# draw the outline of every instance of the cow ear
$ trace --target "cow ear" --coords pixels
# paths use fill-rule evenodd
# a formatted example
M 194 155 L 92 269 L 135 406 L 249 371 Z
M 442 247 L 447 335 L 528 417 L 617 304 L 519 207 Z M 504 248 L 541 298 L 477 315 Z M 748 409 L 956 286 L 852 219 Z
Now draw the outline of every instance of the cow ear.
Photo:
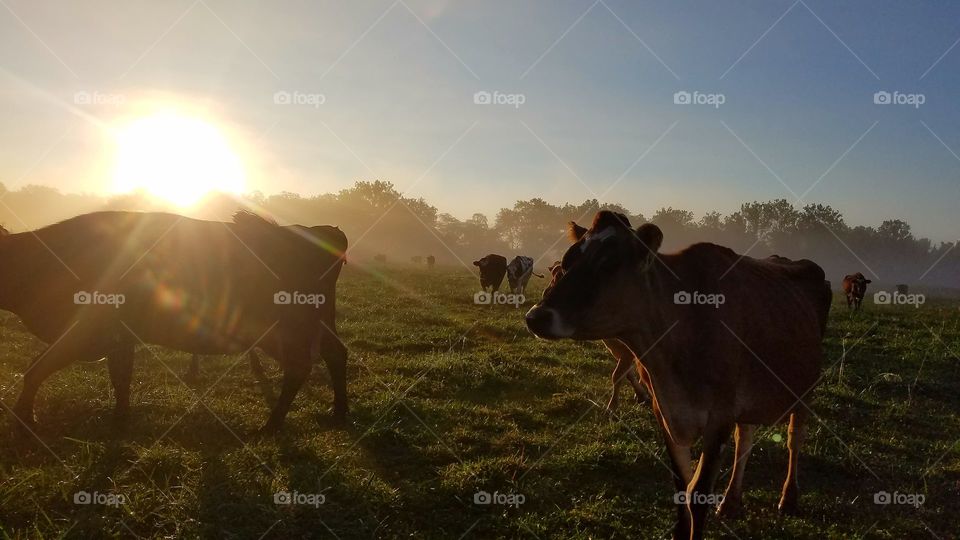
M 636 229 L 636 235 L 640 242 L 653 253 L 657 252 L 661 246 L 663 238 L 663 233 L 659 227 L 651 223 L 647 223 L 640 226 Z
M 568 237 L 571 242 L 574 243 L 578 242 L 586 233 L 587 229 L 578 225 L 573 220 L 568 223 Z
M 480 266 L 480 261 L 473 261 L 473 265 L 478 266 Z
M 866 283 L 868 284 L 873 282 L 872 281 L 868 279 L 864 282 Z

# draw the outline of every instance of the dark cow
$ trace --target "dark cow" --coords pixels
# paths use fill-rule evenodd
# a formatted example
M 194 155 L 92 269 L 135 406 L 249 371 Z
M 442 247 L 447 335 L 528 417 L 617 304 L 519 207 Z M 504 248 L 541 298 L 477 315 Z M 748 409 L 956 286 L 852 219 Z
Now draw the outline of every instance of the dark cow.
M 507 263 L 506 258 L 500 255 L 493 254 L 490 254 L 472 263 L 479 268 L 481 289 L 485 292 L 489 286 L 492 294 L 497 292 L 503 281 L 506 271 Z
M 238 212 L 231 223 L 203 221 L 167 213 L 99 212 L 79 216 L 32 232 L 9 235 L 0 239 L 0 308 L 18 314 L 30 331 L 49 345 L 25 371 L 23 389 L 13 411 L 21 427 L 30 430 L 34 424 L 34 399 L 43 380 L 72 361 L 107 357 L 118 417 L 123 418 L 128 409 L 135 345 L 155 344 L 195 354 L 232 354 L 258 347 L 277 360 L 283 372 L 282 391 L 262 432 L 272 432 L 279 428 L 300 388 L 308 377 L 314 357 L 322 357 L 329 368 L 334 395 L 333 417 L 342 422 L 347 414 L 346 375 L 347 351 L 335 331 L 335 288 L 348 242 L 337 227 L 280 226 L 248 212 Z
M 909 285 L 907 284 L 897 284 L 896 286 L 896 290 L 899 296 L 900 295 L 905 296 L 909 294 Z
M 534 262 L 531 257 L 523 256 L 517 256 L 506 266 L 506 274 L 512 294 L 523 294 L 531 276 L 534 275 L 540 278 L 545 277 L 532 271 Z
M 434 268 L 436 261 L 435 257 L 432 255 L 427 255 L 426 260 L 427 268 L 432 270 Z
M 710 495 L 719 471 L 722 450 L 735 426 L 772 425 L 789 418 L 787 447 L 791 458 L 779 505 L 781 512 L 795 512 L 798 504 L 797 465 L 809 410 L 810 393 L 819 381 L 823 356 L 822 336 L 831 298 L 821 267 L 809 261 L 784 263 L 739 256 L 728 248 L 706 243 L 696 244 L 674 255 L 657 254 L 664 235 L 656 225 L 646 224 L 633 231 L 618 215 L 603 211 L 562 258 L 562 277 L 526 315 L 527 327 L 540 338 L 580 340 L 617 339 L 634 352 L 646 378 L 673 467 L 676 490 L 685 494 L 685 505 L 679 505 L 674 538 L 702 539 Z M 715 306 L 676 302 L 680 293 L 723 294 L 725 301 Z M 689 471 L 690 446 L 701 438 L 703 450 L 694 474 Z M 742 469 L 744 456 L 735 462 L 735 469 Z
M 619 404 L 619 390 L 624 380 L 628 381 L 634 390 L 637 402 L 643 402 L 649 400 L 649 394 L 638 376 L 633 352 L 620 341 L 611 339 L 602 341 L 604 345 L 617 361 L 615 368 L 611 375 L 611 383 L 612 391 L 605 410 L 609 413 L 615 412 Z M 547 269 L 551 272 L 552 280 L 545 290 L 544 294 L 553 286 L 562 274 L 562 269 L 560 261 L 556 261 Z
M 858 272 L 851 275 L 846 275 L 843 279 L 842 285 L 848 304 L 848 309 L 852 308 L 856 311 L 860 309 L 866 290 L 866 285 L 872 282 L 861 273 Z

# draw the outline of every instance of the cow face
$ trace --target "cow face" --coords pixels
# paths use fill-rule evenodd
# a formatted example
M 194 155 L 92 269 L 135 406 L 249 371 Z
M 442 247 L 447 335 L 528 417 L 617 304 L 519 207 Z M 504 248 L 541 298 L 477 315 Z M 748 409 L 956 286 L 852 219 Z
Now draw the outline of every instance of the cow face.
M 543 299 L 526 314 L 527 327 L 538 337 L 549 339 L 571 338 L 576 339 L 602 339 L 612 337 L 626 329 L 626 321 L 623 315 L 630 309 L 629 300 L 636 300 L 637 273 L 649 271 L 657 250 L 662 242 L 662 233 L 656 225 L 646 224 L 634 231 L 624 216 L 606 211 L 597 214 L 590 230 L 570 223 L 571 240 L 576 240 L 564 255 L 559 268 L 552 269 L 554 279 L 544 292 Z

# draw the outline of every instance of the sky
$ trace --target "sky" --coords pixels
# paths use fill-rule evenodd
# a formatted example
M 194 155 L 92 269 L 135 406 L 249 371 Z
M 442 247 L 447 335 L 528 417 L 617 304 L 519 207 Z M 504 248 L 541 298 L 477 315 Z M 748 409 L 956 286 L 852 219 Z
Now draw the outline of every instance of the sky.
M 0 13 L 0 179 L 10 190 L 36 183 L 68 192 L 109 193 L 115 189 L 116 130 L 159 106 L 204 119 L 220 130 L 244 167 L 246 188 L 270 194 L 288 190 L 306 195 L 338 191 L 360 180 L 381 179 L 462 219 L 478 211 L 490 215 L 518 200 L 539 197 L 556 204 L 598 198 L 650 216 L 660 207 L 731 213 L 744 202 L 785 198 L 797 204 L 826 203 L 841 211 L 849 224 L 877 226 L 885 218 L 909 221 L 916 235 L 947 242 L 960 238 L 960 93 L 960 4 L 941 2 L 780 0 L 715 2 L 595 0 L 446 2 L 442 0 L 310 1 L 69 1 L 1 0 Z

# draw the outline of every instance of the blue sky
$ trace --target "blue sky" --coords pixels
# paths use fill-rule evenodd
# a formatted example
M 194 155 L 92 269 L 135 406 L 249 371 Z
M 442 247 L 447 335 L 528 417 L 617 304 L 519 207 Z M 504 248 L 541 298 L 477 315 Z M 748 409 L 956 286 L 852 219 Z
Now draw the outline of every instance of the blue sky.
M 108 192 L 111 163 L 109 127 L 147 103 L 174 103 L 213 119 L 236 143 L 253 190 L 313 194 L 338 190 L 360 179 L 381 178 L 460 217 L 492 212 L 519 199 L 539 197 L 558 203 L 598 197 L 649 215 L 662 206 L 729 213 L 745 202 L 806 194 L 801 202 L 825 202 L 842 211 L 849 224 L 879 225 L 881 219 L 900 218 L 912 224 L 915 233 L 938 241 L 958 239 L 960 188 L 960 69 L 960 4 L 861 1 L 650 2 L 606 1 L 501 2 L 387 1 L 353 2 L 46 2 L 5 0 L 0 13 L 0 179 L 9 187 L 43 183 L 70 192 Z M 674 104 L 677 91 L 723 94 L 722 106 Z M 523 94 L 521 106 L 474 104 L 477 91 Z M 874 104 L 877 91 L 924 95 L 922 106 Z M 324 96 L 320 106 L 274 104 L 277 91 Z M 124 105 L 73 103 L 77 91 L 124 96 Z

